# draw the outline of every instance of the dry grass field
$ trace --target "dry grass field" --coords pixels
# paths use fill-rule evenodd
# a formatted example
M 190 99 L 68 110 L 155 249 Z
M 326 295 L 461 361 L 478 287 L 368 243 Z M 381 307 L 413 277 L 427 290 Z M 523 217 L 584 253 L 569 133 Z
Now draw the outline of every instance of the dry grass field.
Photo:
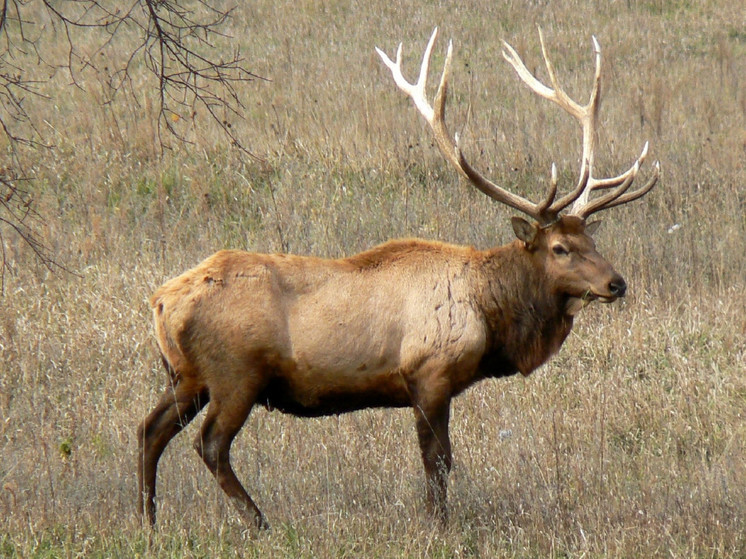
M 75 273 L 49 272 L 11 232 L 2 230 L 8 262 L 0 318 L 0 557 L 635 557 L 736 558 L 746 554 L 746 10 L 733 0 L 374 2 L 256 0 L 239 4 L 226 31 L 246 56 L 252 71 L 271 80 L 241 86 L 247 118 L 230 120 L 231 128 L 261 160 L 240 153 L 203 114 L 174 120 L 192 144 L 169 143 L 162 156 L 156 140 L 153 82 L 143 72 L 138 101 L 125 94 L 105 105 L 99 78 L 81 69 L 76 88 L 63 73 L 37 75 L 52 100 L 29 97 L 28 106 L 55 148 L 22 151 L 40 219 L 37 226 L 59 262 Z M 156 287 L 222 247 L 336 257 L 351 254 L 391 238 L 414 236 L 485 247 L 512 241 L 509 212 L 465 184 L 442 160 L 421 119 L 373 51 L 376 45 L 391 53 L 404 41 L 405 68 L 413 78 L 433 26 L 441 27 L 432 70 L 439 73 L 448 37 L 455 47 L 449 118 L 473 163 L 504 186 L 530 197 L 546 188 L 553 160 L 565 188 L 577 180 L 580 134 L 567 114 L 527 91 L 501 56 L 502 40 L 510 42 L 543 77 L 537 27 L 542 27 L 560 77 L 571 96 L 586 97 L 592 74 L 591 35 L 596 35 L 604 52 L 604 76 L 597 164 L 602 174 L 615 174 L 628 167 L 647 139 L 663 170 L 661 183 L 642 201 L 605 213 L 598 248 L 628 280 L 629 294 L 622 303 L 585 308 L 558 356 L 530 377 L 484 381 L 453 401 L 454 469 L 450 481 L 451 522 L 441 531 L 424 514 L 424 478 L 410 410 L 376 410 L 307 421 L 256 408 L 232 448 L 237 472 L 273 527 L 267 534 L 247 531 L 191 446 L 200 418 L 170 444 L 159 465 L 159 529 L 150 531 L 136 514 L 136 429 L 166 383 L 155 346 L 147 299 Z M 121 64 L 123 48 L 102 53 Z

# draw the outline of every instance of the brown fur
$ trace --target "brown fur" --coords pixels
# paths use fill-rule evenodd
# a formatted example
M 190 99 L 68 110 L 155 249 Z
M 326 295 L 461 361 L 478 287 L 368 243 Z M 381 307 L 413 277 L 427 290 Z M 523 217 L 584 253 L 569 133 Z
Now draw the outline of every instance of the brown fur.
M 448 421 L 451 398 L 481 378 L 531 373 L 561 347 L 584 300 L 599 298 L 610 301 L 624 294 L 624 281 L 597 252 L 581 218 L 565 217 L 544 229 L 521 221 L 514 243 L 487 251 L 420 240 L 395 240 L 348 258 L 330 260 L 308 257 L 221 251 L 159 288 L 151 298 L 157 340 L 172 380 L 156 408 L 141 424 L 139 470 L 140 508 L 154 523 L 156 464 L 167 443 L 210 401 L 210 407 L 194 446 L 247 521 L 263 527 L 265 520 L 236 477 L 229 463 L 229 446 L 255 403 L 301 416 L 319 416 L 378 406 L 413 406 L 428 484 L 428 505 L 433 512 L 445 519 L 447 474 L 451 461 Z M 554 254 L 559 244 L 568 254 Z

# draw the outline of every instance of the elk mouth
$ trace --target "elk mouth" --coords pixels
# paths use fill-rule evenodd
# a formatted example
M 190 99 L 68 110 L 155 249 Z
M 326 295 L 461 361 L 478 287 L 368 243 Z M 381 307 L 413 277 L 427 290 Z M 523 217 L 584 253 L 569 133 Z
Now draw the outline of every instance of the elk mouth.
M 603 294 L 598 293 L 589 288 L 583 296 L 583 300 L 589 302 L 598 300 L 597 301 L 604 304 L 608 304 L 613 302 L 620 298 L 625 296 L 627 288 L 626 282 L 619 275 L 610 281 L 604 290 Z
M 603 304 L 608 304 L 612 303 L 618 299 L 620 295 L 611 294 L 607 295 L 602 295 L 588 290 L 580 299 L 586 304 L 596 301 Z
M 605 304 L 613 303 L 619 297 L 614 295 L 601 295 L 588 290 L 579 296 L 569 296 L 565 303 L 565 315 L 573 316 L 595 301 Z

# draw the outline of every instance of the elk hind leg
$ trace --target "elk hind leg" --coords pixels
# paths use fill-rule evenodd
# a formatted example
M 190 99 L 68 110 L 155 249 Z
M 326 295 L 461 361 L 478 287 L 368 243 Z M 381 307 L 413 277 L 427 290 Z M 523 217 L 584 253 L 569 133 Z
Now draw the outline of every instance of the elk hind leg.
M 138 510 L 141 516 L 145 515 L 151 525 L 155 525 L 156 515 L 155 508 L 157 465 L 161 455 L 167 445 L 199 412 L 209 400 L 207 392 L 181 382 L 167 389 L 156 406 L 138 427 L 138 444 L 139 448 L 138 465 Z
M 250 412 L 258 391 L 254 388 L 245 386 L 241 389 L 232 384 L 229 391 L 222 392 L 219 397 L 211 390 L 211 402 L 203 425 L 194 445 L 196 449 L 222 489 L 231 500 L 246 523 L 264 529 L 269 527 L 262 514 L 237 477 L 230 464 L 230 449 L 233 439 L 242 427 Z

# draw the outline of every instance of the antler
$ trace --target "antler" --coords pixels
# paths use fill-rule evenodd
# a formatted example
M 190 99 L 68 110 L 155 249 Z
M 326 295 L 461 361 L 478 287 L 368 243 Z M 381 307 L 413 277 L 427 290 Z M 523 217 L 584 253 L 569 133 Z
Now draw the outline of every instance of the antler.
M 396 62 L 392 61 L 383 51 L 376 47 L 377 52 L 392 73 L 395 82 L 399 88 L 412 98 L 417 108 L 432 129 L 436 142 L 446 159 L 464 176 L 481 191 L 492 198 L 532 217 L 544 225 L 552 221 L 557 217 L 552 212 L 550 207 L 556 193 L 556 171 L 553 166 L 553 180 L 549 195 L 543 202 L 536 204 L 522 197 L 508 191 L 490 181 L 473 168 L 465 159 L 458 146 L 458 138 L 450 136 L 445 121 L 445 106 L 452 53 L 452 42 L 449 42 L 445 63 L 439 86 L 434 99 L 435 109 L 428 102 L 426 94 L 426 83 L 431 53 L 438 31 L 436 27 L 425 50 L 418 80 L 413 84 L 408 82 L 404 77 L 401 70 L 402 44 L 397 49 Z
M 553 222 L 562 210 L 573 204 L 570 213 L 585 219 L 593 213 L 638 199 L 650 191 L 657 182 L 660 166 L 656 161 L 653 177 L 640 189 L 627 193 L 647 154 L 648 146 L 647 142 L 640 155 L 630 169 L 615 177 L 599 179 L 592 175 L 594 157 L 596 117 L 600 98 L 600 47 L 593 36 L 596 65 L 593 89 L 588 104 L 583 107 L 570 98 L 560 86 L 546 52 L 543 34 L 539 31 L 543 55 L 553 88 L 548 87 L 534 77 L 512 47 L 506 43 L 503 55 L 529 87 L 539 95 L 556 103 L 579 121 L 583 132 L 583 149 L 580 178 L 574 190 L 555 201 L 557 190 L 557 179 L 556 168 L 552 165 L 552 178 L 549 193 L 541 203 L 535 203 L 506 190 L 484 177 L 467 162 L 458 145 L 458 137 L 453 138 L 449 133 L 445 121 L 445 106 L 452 53 L 452 42 L 449 42 L 444 68 L 434 101 L 435 109 L 429 104 L 426 94 L 426 84 L 430 59 L 437 32 L 435 28 L 426 48 L 417 82 L 413 85 L 404 78 L 401 69 L 402 44 L 397 49 L 396 62 L 392 61 L 382 50 L 375 48 L 385 64 L 391 71 L 395 82 L 399 88 L 412 98 L 416 106 L 430 126 L 440 149 L 448 161 L 478 189 L 492 198 L 532 217 L 543 225 Z M 591 190 L 614 189 L 594 199 L 590 199 Z
M 504 42 L 503 56 L 514 68 L 523 82 L 535 93 L 555 103 L 578 120 L 581 125 L 583 149 L 579 182 L 575 189 L 559 200 L 556 204 L 558 211 L 573 203 L 570 214 L 585 218 L 598 211 L 636 200 L 651 190 L 658 180 L 660 169 L 659 163 L 655 162 L 653 175 L 644 186 L 631 192 L 627 192 L 635 178 L 648 153 L 648 143 L 646 142 L 640 155 L 629 169 L 616 177 L 600 178 L 593 177 L 593 168 L 595 152 L 596 122 L 600 98 L 601 52 L 598 41 L 592 36 L 595 59 L 595 70 L 593 86 L 588 103 L 583 106 L 572 100 L 561 87 L 548 56 L 543 35 L 539 28 L 539 35 L 544 61 L 553 88 L 548 87 L 538 80 L 527 68 L 516 52 L 508 43 Z M 593 190 L 615 189 L 592 200 L 589 195 Z

